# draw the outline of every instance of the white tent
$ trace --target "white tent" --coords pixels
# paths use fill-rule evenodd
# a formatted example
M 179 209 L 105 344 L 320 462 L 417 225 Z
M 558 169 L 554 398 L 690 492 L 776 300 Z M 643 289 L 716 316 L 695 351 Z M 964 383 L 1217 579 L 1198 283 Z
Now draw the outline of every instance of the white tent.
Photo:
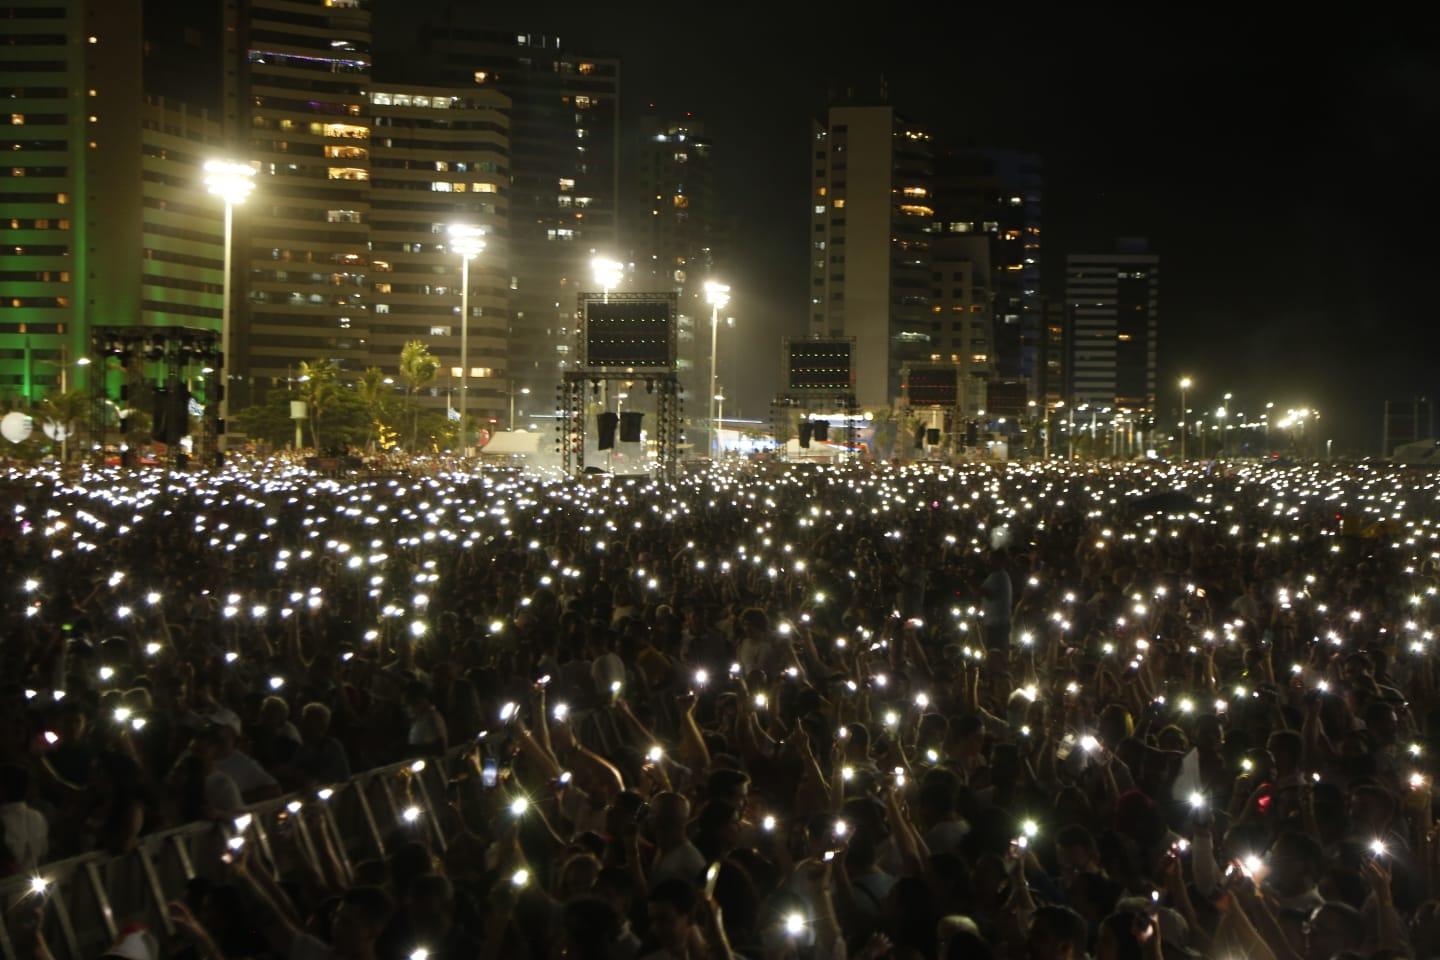
M 539 432 L 521 431 L 498 431 L 493 434 L 488 442 L 482 449 L 482 454 L 491 455 L 532 456 L 538 453 L 541 436 Z

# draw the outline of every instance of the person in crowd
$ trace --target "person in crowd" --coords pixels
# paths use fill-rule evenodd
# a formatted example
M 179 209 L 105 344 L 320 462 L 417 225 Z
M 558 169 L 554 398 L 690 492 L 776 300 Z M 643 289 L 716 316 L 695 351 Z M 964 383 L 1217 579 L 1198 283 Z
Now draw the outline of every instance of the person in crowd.
M 115 472 L 81 489 L 16 470 L 15 505 L 0 514 L 0 561 L 15 577 L 18 601 L 0 608 L 6 635 L 0 758 L 0 890 L 26 891 L 60 855 L 125 858 L 162 826 L 208 822 L 212 847 L 168 911 L 178 953 L 204 960 L 438 960 L 543 957 L 829 960 L 936 957 L 1385 959 L 1440 954 L 1440 858 L 1433 787 L 1440 747 L 1440 508 L 1422 477 L 1375 466 L 1032 463 L 709 470 L 668 485 L 572 483 L 507 472 L 373 475 L 334 481 L 238 455 L 204 479 Z M 6 916 L 21 960 L 43 960 L 45 902 Z M 118 942 L 117 957 L 151 947 L 143 937 Z

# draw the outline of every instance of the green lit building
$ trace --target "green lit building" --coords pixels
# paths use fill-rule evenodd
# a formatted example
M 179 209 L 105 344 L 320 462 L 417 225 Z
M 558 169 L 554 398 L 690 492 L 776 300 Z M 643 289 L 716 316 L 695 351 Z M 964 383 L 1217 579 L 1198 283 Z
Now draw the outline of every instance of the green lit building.
M 221 315 L 222 208 L 200 188 L 200 164 L 221 145 L 221 8 L 201 9 L 173 0 L 9 0 L 0 10 L 0 95 L 7 101 L 0 117 L 5 125 L 6 176 L 0 178 L 0 397 L 7 403 L 30 403 L 63 386 L 78 388 L 96 368 L 79 365 L 89 350 L 89 328 L 98 325 L 186 326 L 218 329 Z M 194 82 L 210 75 L 212 84 Z

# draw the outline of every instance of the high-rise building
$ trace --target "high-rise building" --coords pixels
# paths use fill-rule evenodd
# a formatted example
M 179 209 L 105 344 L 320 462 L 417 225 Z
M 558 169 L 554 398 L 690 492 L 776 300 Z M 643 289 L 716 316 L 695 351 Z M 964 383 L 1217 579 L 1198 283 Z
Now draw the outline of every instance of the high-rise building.
M 1042 313 L 1043 323 L 1040 350 L 1040 375 L 1035 400 L 1052 406 L 1058 401 L 1066 399 L 1068 362 L 1071 327 L 1068 308 L 1063 298 L 1047 297 L 1042 298 Z
M 1160 269 L 1158 255 L 1150 252 L 1146 239 L 1124 238 L 1117 241 L 1115 253 L 1067 255 L 1066 298 L 1072 325 L 1070 392 L 1075 402 L 1154 413 L 1156 386 Z
M 461 368 L 461 262 L 449 247 L 447 229 L 452 223 L 478 227 L 485 232 L 485 250 L 471 262 L 468 335 L 469 401 L 472 414 L 498 420 L 507 405 L 510 387 L 506 369 L 506 343 L 509 314 L 509 279 L 507 247 L 509 167 L 507 99 L 495 90 L 444 88 L 376 82 L 371 92 L 369 267 L 370 309 L 368 362 L 394 374 L 404 342 L 419 338 L 442 362 L 434 404 L 457 401 L 455 380 Z
M 930 224 L 933 220 L 931 134 L 886 106 L 832 106 L 824 123 L 814 124 L 811 138 L 812 184 L 810 331 L 813 336 L 854 336 L 856 397 L 863 406 L 889 406 L 900 398 L 900 370 L 906 363 L 928 361 L 932 353 Z
M 498 90 L 511 100 L 509 230 L 510 279 L 509 370 L 517 389 L 530 389 L 538 412 L 550 415 L 555 388 L 565 367 L 573 360 L 577 294 L 594 288 L 590 262 L 596 254 L 619 259 L 617 230 L 620 65 L 618 59 L 585 55 L 562 50 L 559 38 L 540 34 L 436 26 L 423 31 L 424 63 L 417 66 L 445 85 Z
M 622 243 L 633 266 L 632 284 L 639 291 L 675 291 L 679 310 L 677 321 L 679 375 L 689 414 L 700 416 L 706 409 L 711 348 L 711 311 L 704 294 L 705 281 L 717 278 L 716 263 L 729 223 L 719 204 L 714 179 L 713 143 L 706 137 L 703 124 L 691 118 L 668 121 L 650 114 L 641 119 L 636 140 L 627 152 L 632 162 L 622 186 Z
M 930 334 L 932 338 L 930 359 L 958 363 L 964 384 L 962 409 L 970 416 L 985 407 L 986 384 L 994 375 L 990 248 L 989 240 L 982 234 L 944 233 L 931 235 L 931 261 L 932 277 Z
M 1005 380 L 1027 380 L 1030 397 L 1035 398 L 1042 375 L 1041 228 L 1043 169 L 1039 157 L 1021 152 L 1002 150 L 953 150 L 936 157 L 934 184 L 936 214 L 932 227 L 935 235 L 980 234 L 990 239 L 994 334 L 992 351 L 995 375 Z
M 242 0 L 237 5 L 170 0 L 16 0 L 0 9 L 0 87 L 7 98 L 9 173 L 0 184 L 0 390 L 36 400 L 62 381 L 81 386 L 90 327 L 101 324 L 220 328 L 223 284 L 223 204 L 203 187 L 203 163 L 220 155 L 256 165 L 256 190 L 235 217 L 231 409 L 256 401 L 265 388 L 294 376 L 300 362 L 329 357 L 351 374 L 373 364 L 394 372 L 401 342 L 424 339 L 448 366 L 459 364 L 459 260 L 447 250 L 446 225 L 465 221 L 488 230 L 488 248 L 471 268 L 471 367 L 497 376 L 471 385 L 471 411 L 497 417 L 507 404 L 503 373 L 510 276 L 506 262 L 509 144 L 506 98 L 490 89 L 376 86 L 372 95 L 368 0 Z M 443 383 L 429 402 L 444 403 Z
M 0 123 L 5 127 L 6 175 L 0 178 L 0 393 L 30 403 L 63 385 L 80 387 L 91 369 L 76 365 L 89 351 L 89 329 L 96 325 L 181 325 L 219 330 L 221 312 L 223 208 L 201 186 L 201 164 L 221 144 L 221 8 L 159 0 L 87 3 L 82 0 L 12 0 L 0 9 L 0 89 L 7 101 Z M 188 71 L 189 86 L 175 82 L 176 70 Z
M 370 359 L 369 267 L 371 26 L 367 0 L 243 0 L 239 21 L 242 53 L 239 74 L 241 111 L 235 146 L 238 157 L 258 164 L 255 192 L 236 222 L 235 257 L 244 299 L 235 305 L 231 344 L 232 410 L 254 398 L 253 391 L 294 378 L 300 362 L 328 358 L 351 370 L 365 367 Z

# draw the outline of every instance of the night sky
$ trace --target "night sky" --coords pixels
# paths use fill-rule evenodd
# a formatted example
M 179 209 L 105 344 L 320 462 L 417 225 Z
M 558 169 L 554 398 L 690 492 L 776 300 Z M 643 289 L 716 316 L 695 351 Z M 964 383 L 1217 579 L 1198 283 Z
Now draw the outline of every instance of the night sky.
M 1182 369 L 1198 380 L 1191 406 L 1213 408 L 1232 390 L 1234 408 L 1259 412 L 1263 404 L 1319 406 L 1337 449 L 1378 449 L 1381 402 L 1437 390 L 1431 217 L 1439 205 L 1440 53 L 1414 24 L 1362 22 L 1313 23 L 1322 11 L 1256 20 L 1258 5 L 1168 24 L 1150 14 L 1091 9 L 1086 17 L 1028 6 L 1015 12 L 911 6 L 849 19 L 844 6 L 797 4 L 807 17 L 773 14 L 792 5 L 572 4 L 502 5 L 455 0 L 460 22 L 559 34 L 566 48 L 622 58 L 622 123 L 632 123 L 652 101 L 663 115 L 691 111 L 706 122 L 738 220 L 736 247 L 726 259 L 738 329 L 722 344 L 722 376 L 743 415 L 766 419 L 779 374 L 779 337 L 803 334 L 808 303 L 808 126 L 834 92 L 876 90 L 883 75 L 893 105 L 935 130 L 940 145 L 1012 147 L 1036 152 L 1046 160 L 1043 263 L 1046 292 L 1062 292 L 1064 252 L 1108 251 L 1116 235 L 1148 235 L 1161 257 L 1161 408 L 1178 408 L 1173 386 Z M 417 19 L 443 11 L 446 0 L 375 0 L 378 54 L 409 39 Z

